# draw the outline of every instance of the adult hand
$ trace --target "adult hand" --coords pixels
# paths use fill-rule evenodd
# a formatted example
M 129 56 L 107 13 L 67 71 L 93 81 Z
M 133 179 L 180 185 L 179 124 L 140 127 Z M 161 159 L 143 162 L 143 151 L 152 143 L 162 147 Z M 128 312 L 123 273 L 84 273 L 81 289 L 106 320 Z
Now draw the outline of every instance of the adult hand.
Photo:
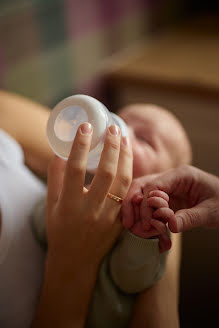
M 83 261 L 94 263 L 94 256 L 99 264 L 103 257 L 109 250 L 121 229 L 120 221 L 116 219 L 120 210 L 120 205 L 107 197 L 108 192 L 124 198 L 131 182 L 132 168 L 132 161 L 131 150 L 123 141 L 120 148 L 120 134 L 119 129 L 115 126 L 111 126 L 106 135 L 105 143 L 100 162 L 95 176 L 89 188 L 89 191 L 85 190 L 84 184 L 88 154 L 90 148 L 91 134 L 81 132 L 83 125 L 76 136 L 71 153 L 65 167 L 62 160 L 57 158 L 52 164 L 49 171 L 47 224 L 48 230 L 48 251 L 56 249 L 56 258 L 57 252 L 61 252 L 61 258 L 63 258 L 63 253 L 80 262 L 82 260 L 78 256 L 78 249 L 83 256 Z
M 172 216 L 168 222 L 169 229 L 173 232 L 180 232 L 197 227 L 205 227 L 214 228 L 219 227 L 219 178 L 196 168 L 191 166 L 183 166 L 176 169 L 173 169 L 157 175 L 148 181 L 141 181 L 145 185 L 143 187 L 144 198 L 150 193 L 150 191 L 158 189 L 168 193 L 174 207 L 175 212 L 175 216 Z M 143 216 L 146 208 L 142 207 L 141 210 Z M 150 222 L 147 223 L 150 227 Z M 182 206 L 182 202 L 185 204 Z
M 46 275 L 40 307 L 38 312 L 40 319 L 47 318 L 44 321 L 40 320 L 40 327 L 48 326 L 48 321 L 53 327 L 74 326 L 82 326 L 85 318 L 91 295 L 95 282 L 99 264 L 104 256 L 110 249 L 121 231 L 122 227 L 119 218 L 120 204 L 106 196 L 109 192 L 122 198 L 126 196 L 132 177 L 132 154 L 125 138 L 120 142 L 120 131 L 116 126 L 112 126 L 108 129 L 102 154 L 96 174 L 88 191 L 84 187 L 86 168 L 92 135 L 92 128 L 85 122 L 78 130 L 67 163 L 56 157 L 50 166 L 48 174 L 47 221 L 48 251 Z M 51 306 L 47 305 L 51 300 Z

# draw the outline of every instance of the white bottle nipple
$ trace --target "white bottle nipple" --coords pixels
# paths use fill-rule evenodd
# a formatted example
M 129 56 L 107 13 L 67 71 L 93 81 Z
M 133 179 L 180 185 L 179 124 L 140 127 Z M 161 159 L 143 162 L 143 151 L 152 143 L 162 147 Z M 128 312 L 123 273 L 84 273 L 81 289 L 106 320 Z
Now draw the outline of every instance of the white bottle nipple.
M 71 150 L 72 143 L 78 128 L 83 122 L 88 122 L 92 124 L 93 128 L 93 133 L 91 147 L 88 159 L 88 169 L 93 170 L 97 167 L 103 146 L 105 134 L 107 127 L 112 124 L 116 124 L 120 126 L 122 135 L 128 135 L 127 128 L 122 119 L 115 115 L 110 113 L 104 105 L 96 99 L 86 95 L 75 95 L 64 99 L 58 103 L 52 111 L 47 124 L 47 136 L 49 144 L 53 151 L 60 157 L 67 159 Z

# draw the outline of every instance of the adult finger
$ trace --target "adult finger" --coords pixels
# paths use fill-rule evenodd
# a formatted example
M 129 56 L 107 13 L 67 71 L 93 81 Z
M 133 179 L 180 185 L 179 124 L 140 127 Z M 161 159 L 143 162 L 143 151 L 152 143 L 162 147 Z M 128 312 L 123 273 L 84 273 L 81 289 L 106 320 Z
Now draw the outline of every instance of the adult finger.
M 128 141 L 127 137 L 123 137 L 122 139 L 121 137 L 120 151 L 117 172 L 116 176 L 110 189 L 110 192 L 122 198 L 124 198 L 126 195 L 130 186 L 132 179 L 133 166 L 133 162 L 132 151 Z
M 62 196 L 67 200 L 73 201 L 71 196 L 77 197 L 84 193 L 83 192 L 87 162 L 88 158 L 88 153 L 89 153 L 92 136 L 92 131 L 93 131 L 92 127 L 90 123 L 86 122 L 79 126 L 72 147 L 69 157 L 67 161 L 64 179 L 63 189 Z
M 182 232 L 188 230 L 190 230 L 197 227 L 206 226 L 212 227 L 214 226 L 211 221 L 212 221 L 213 215 L 212 218 L 210 214 L 211 210 L 209 208 L 208 204 L 204 205 L 204 201 L 202 206 L 198 205 L 192 208 L 179 210 L 175 214 L 175 219 L 171 220 L 169 224 L 168 223 L 169 229 L 173 232 Z
M 64 173 L 65 171 L 66 161 L 65 161 L 57 156 L 54 156 L 54 157 L 50 163 L 48 169 L 48 183 L 47 200 L 48 208 L 51 208 L 57 201 L 59 197 L 62 188 L 63 182 Z
M 107 131 L 103 149 L 98 167 L 94 178 L 92 182 L 88 193 L 89 197 L 92 201 L 93 206 L 100 206 L 105 199 L 109 191 L 117 172 L 117 168 L 118 164 L 120 148 L 120 129 L 115 125 L 111 125 Z
M 118 164 L 116 176 L 114 180 L 110 189 L 110 193 L 124 199 L 127 193 L 131 183 L 132 179 L 132 165 L 133 161 L 131 148 L 126 137 L 123 137 L 121 140 L 120 147 L 120 151 Z M 113 201 L 113 203 L 111 198 L 107 198 L 106 201 L 106 209 L 111 208 L 111 210 L 113 205 L 116 211 L 120 210 L 119 204 Z
M 190 190 L 195 178 L 194 168 L 188 166 L 184 166 L 176 169 L 172 169 L 158 175 L 153 179 L 146 181 L 143 189 L 144 195 L 144 199 L 147 199 L 149 194 L 154 190 L 160 190 L 166 192 L 164 193 L 180 196 L 184 196 Z M 146 202 L 143 201 L 140 211 L 140 217 L 146 217 L 148 209 L 147 210 Z M 145 223 L 145 229 L 150 229 L 150 222 L 148 219 Z
M 175 169 L 171 169 L 159 174 L 153 179 L 147 182 L 144 186 L 144 194 L 146 198 L 154 190 L 158 190 L 163 191 L 169 195 L 179 196 L 184 196 L 191 191 L 192 185 L 199 180 L 200 170 L 191 166 L 184 165 Z

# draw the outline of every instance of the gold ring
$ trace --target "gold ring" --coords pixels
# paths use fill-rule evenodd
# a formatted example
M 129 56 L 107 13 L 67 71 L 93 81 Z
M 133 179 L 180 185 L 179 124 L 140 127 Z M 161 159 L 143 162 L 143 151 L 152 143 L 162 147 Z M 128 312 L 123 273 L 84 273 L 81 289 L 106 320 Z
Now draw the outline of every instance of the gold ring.
M 112 194 L 113 193 L 109 193 L 108 192 L 107 197 L 117 202 L 118 203 L 122 203 L 123 199 L 119 197 Z

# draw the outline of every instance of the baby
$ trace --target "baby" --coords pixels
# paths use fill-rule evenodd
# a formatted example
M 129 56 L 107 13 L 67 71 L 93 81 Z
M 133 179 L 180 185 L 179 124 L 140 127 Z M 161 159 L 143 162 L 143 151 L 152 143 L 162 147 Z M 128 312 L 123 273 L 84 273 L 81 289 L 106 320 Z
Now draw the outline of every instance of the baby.
M 133 222 L 127 222 L 126 218 L 122 219 L 125 229 L 111 251 L 104 259 L 100 268 L 96 285 L 90 306 L 86 327 L 126 327 L 129 321 L 136 294 L 151 286 L 162 276 L 165 266 L 166 253 L 163 252 L 170 248 L 171 244 L 165 223 L 174 213 L 169 207 L 169 196 L 162 191 L 152 191 L 147 200 L 147 218 L 141 218 L 139 209 L 144 195 L 135 194 L 131 201 L 133 206 L 134 216 Z M 189 142 L 185 132 L 181 125 L 174 116 L 164 109 L 151 105 L 135 105 L 122 109 L 119 114 L 128 125 L 130 132 L 130 140 L 133 150 L 133 178 L 159 172 L 191 161 L 191 151 Z M 45 199 L 34 209 L 33 226 L 34 232 L 40 242 L 46 245 L 45 213 L 46 203 Z M 152 226 L 149 231 L 145 229 L 145 220 L 150 220 Z M 159 219 L 154 219 L 155 214 L 159 212 Z
M 118 112 L 119 116 L 125 121 L 129 128 L 130 141 L 132 145 L 133 153 L 133 178 L 161 172 L 184 164 L 190 164 L 192 160 L 192 152 L 190 143 L 187 135 L 182 125 L 176 117 L 164 108 L 150 104 L 136 104 L 134 105 L 129 105 Z M 167 250 L 172 246 L 168 235 L 165 233 L 158 236 L 160 242 L 159 244 L 161 252 Z M 142 225 L 138 224 L 132 227 L 133 222 L 129 222 L 128 218 L 123 218 L 123 223 L 125 227 L 131 229 L 131 231 L 141 237 L 143 236 L 139 229 Z M 132 198 L 133 210 L 138 218 L 139 216 L 139 208 L 143 195 L 138 194 Z

